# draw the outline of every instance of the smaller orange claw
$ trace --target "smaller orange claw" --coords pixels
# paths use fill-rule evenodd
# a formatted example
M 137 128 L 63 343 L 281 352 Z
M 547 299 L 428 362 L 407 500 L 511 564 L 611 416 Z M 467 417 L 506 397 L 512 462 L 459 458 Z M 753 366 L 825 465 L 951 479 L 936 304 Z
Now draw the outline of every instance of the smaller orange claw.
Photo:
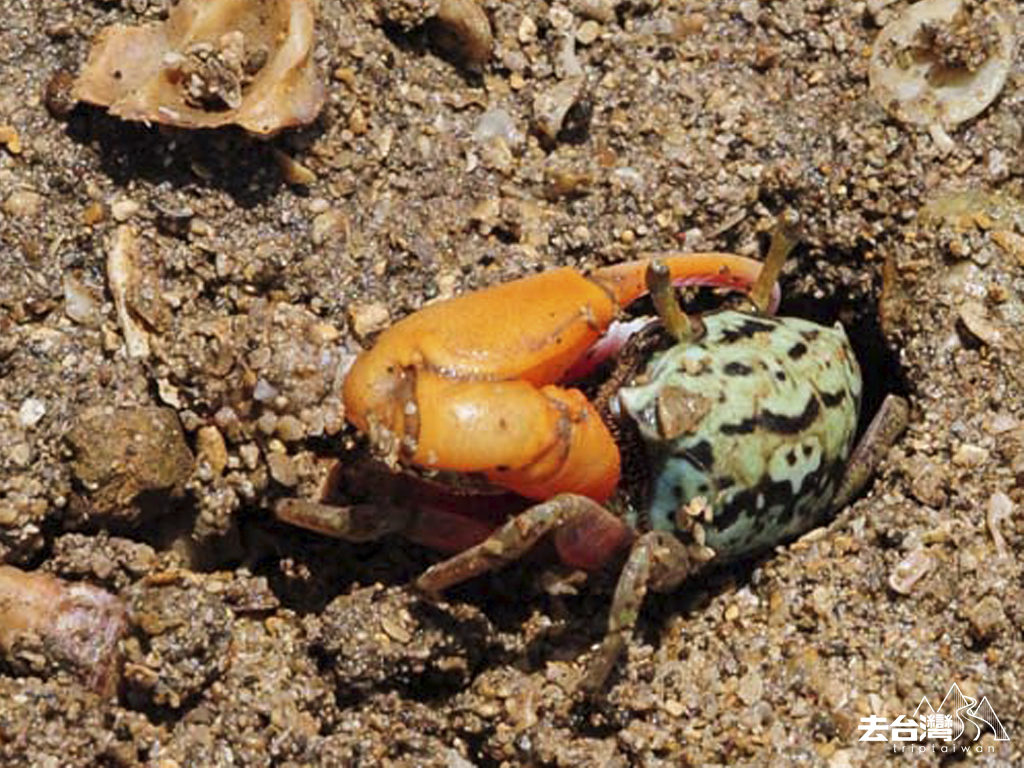
M 734 254 L 716 252 L 696 253 L 665 252 L 650 255 L 650 257 L 597 269 L 591 277 L 610 292 L 619 306 L 624 307 L 647 293 L 645 273 L 651 258 L 658 258 L 668 267 L 673 284 L 677 286 L 690 285 L 730 288 L 747 292 L 754 285 L 762 267 L 762 262 Z
M 395 445 L 402 460 L 427 469 L 482 473 L 491 483 L 532 499 L 548 499 L 558 493 L 576 493 L 600 502 L 610 497 L 619 482 L 620 466 L 618 447 L 595 409 L 579 391 L 556 386 L 599 339 L 624 306 L 646 293 L 646 259 L 599 269 L 590 278 L 568 268 L 549 271 L 425 307 L 383 332 L 374 347 L 357 359 L 345 381 L 343 396 L 348 419 L 382 445 Z M 674 284 L 710 285 L 749 290 L 760 270 L 760 262 L 731 254 L 662 254 Z

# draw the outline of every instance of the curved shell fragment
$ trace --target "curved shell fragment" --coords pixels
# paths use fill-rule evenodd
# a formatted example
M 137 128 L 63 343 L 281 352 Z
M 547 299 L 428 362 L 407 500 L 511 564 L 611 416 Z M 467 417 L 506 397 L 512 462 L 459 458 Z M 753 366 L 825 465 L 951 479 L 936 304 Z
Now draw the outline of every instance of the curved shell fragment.
M 968 10 L 962 0 L 923 0 L 908 8 L 882 30 L 873 47 L 869 73 L 871 91 L 880 104 L 896 118 L 907 123 L 928 126 L 951 127 L 976 117 L 997 97 L 1005 84 L 1013 61 L 1015 38 L 1010 7 L 995 0 Z
M 87 63 L 73 86 L 76 99 L 109 108 L 110 113 L 127 120 L 153 122 L 187 128 L 208 128 L 236 124 L 255 134 L 268 135 L 289 127 L 313 122 L 323 104 L 326 91 L 312 61 L 314 6 L 311 0 L 182 0 L 172 8 L 165 23 L 135 27 L 115 25 L 102 31 L 94 42 Z

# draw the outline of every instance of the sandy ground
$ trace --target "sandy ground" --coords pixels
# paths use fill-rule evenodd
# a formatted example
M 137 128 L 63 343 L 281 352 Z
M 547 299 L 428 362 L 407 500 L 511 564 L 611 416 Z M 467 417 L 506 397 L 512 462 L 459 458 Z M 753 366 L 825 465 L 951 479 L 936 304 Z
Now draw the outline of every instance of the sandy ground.
M 72 664 L 7 643 L 0 675 L 0 762 L 7 766 L 469 765 L 735 765 L 1024 764 L 1024 570 L 1019 553 L 1024 535 L 1024 248 L 1024 45 L 998 101 L 944 140 L 890 118 L 868 93 L 868 55 L 880 28 L 907 4 L 876 2 L 486 2 L 497 44 L 491 61 L 475 72 L 443 47 L 443 28 L 394 2 L 321 1 L 315 64 L 327 81 L 327 103 L 315 125 L 260 142 L 235 129 L 193 133 L 124 123 L 91 106 L 67 110 L 67 85 L 102 27 L 161 19 L 164 0 L 4 0 L 0 52 L 0 125 L 12 127 L 0 147 L 0 562 L 106 588 L 128 606 L 121 683 L 109 697 L 92 692 Z M 691 581 L 675 594 L 648 598 L 637 637 L 602 698 L 584 702 L 572 692 L 589 648 L 602 638 L 612 574 L 592 579 L 572 594 L 550 595 L 536 585 L 536 565 L 481 578 L 432 605 L 405 588 L 437 555 L 395 539 L 357 546 L 294 530 L 272 519 L 274 499 L 310 491 L 319 456 L 353 461 L 363 448 L 339 410 L 340 371 L 377 331 L 429 301 L 561 264 L 585 269 L 669 248 L 762 254 L 775 215 L 788 205 L 802 213 L 806 237 L 785 272 L 783 312 L 846 325 L 867 373 L 866 413 L 890 390 L 910 395 L 913 423 L 867 494 L 829 525 L 765 557 Z M 955 758 L 929 738 L 922 754 L 892 754 L 893 744 L 859 742 L 861 718 L 911 716 L 924 695 L 936 706 L 954 682 L 997 715 L 1010 740 L 962 738 Z M 108 261 L 126 227 L 134 234 L 127 310 L 145 349 L 129 349 Z M 580 72 L 561 130 L 545 136 L 545 97 Z

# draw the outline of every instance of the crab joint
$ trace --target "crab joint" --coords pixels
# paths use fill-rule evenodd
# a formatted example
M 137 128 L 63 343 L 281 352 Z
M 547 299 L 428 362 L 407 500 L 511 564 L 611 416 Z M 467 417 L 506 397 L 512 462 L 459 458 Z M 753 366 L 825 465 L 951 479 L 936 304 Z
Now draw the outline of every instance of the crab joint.
M 648 265 L 645 276 L 647 288 L 650 294 L 661 321 L 669 333 L 679 342 L 693 341 L 701 337 L 704 332 L 703 324 L 699 317 L 690 318 L 681 308 L 675 296 L 672 284 L 671 272 L 667 264 L 660 259 L 652 259 Z

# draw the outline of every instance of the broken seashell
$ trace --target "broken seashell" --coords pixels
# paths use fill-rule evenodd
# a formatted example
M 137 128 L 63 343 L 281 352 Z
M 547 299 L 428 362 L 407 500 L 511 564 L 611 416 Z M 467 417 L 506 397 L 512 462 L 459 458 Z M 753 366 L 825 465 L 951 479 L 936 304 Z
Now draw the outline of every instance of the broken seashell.
M 996 0 L 967 7 L 962 0 L 922 0 L 908 8 L 882 30 L 873 47 L 869 73 L 871 91 L 879 103 L 895 117 L 903 122 L 926 126 L 951 127 L 977 116 L 997 97 L 1006 82 L 1013 60 L 1015 41 L 1010 9 Z
M 124 119 L 159 123 L 186 128 L 208 128 L 236 124 L 257 135 L 273 134 L 285 128 L 313 122 L 323 104 L 326 92 L 312 60 L 314 13 L 313 0 L 182 0 L 171 9 L 165 23 L 138 27 L 115 25 L 102 31 L 94 43 L 86 65 L 74 85 L 74 98 L 108 108 L 110 113 Z

